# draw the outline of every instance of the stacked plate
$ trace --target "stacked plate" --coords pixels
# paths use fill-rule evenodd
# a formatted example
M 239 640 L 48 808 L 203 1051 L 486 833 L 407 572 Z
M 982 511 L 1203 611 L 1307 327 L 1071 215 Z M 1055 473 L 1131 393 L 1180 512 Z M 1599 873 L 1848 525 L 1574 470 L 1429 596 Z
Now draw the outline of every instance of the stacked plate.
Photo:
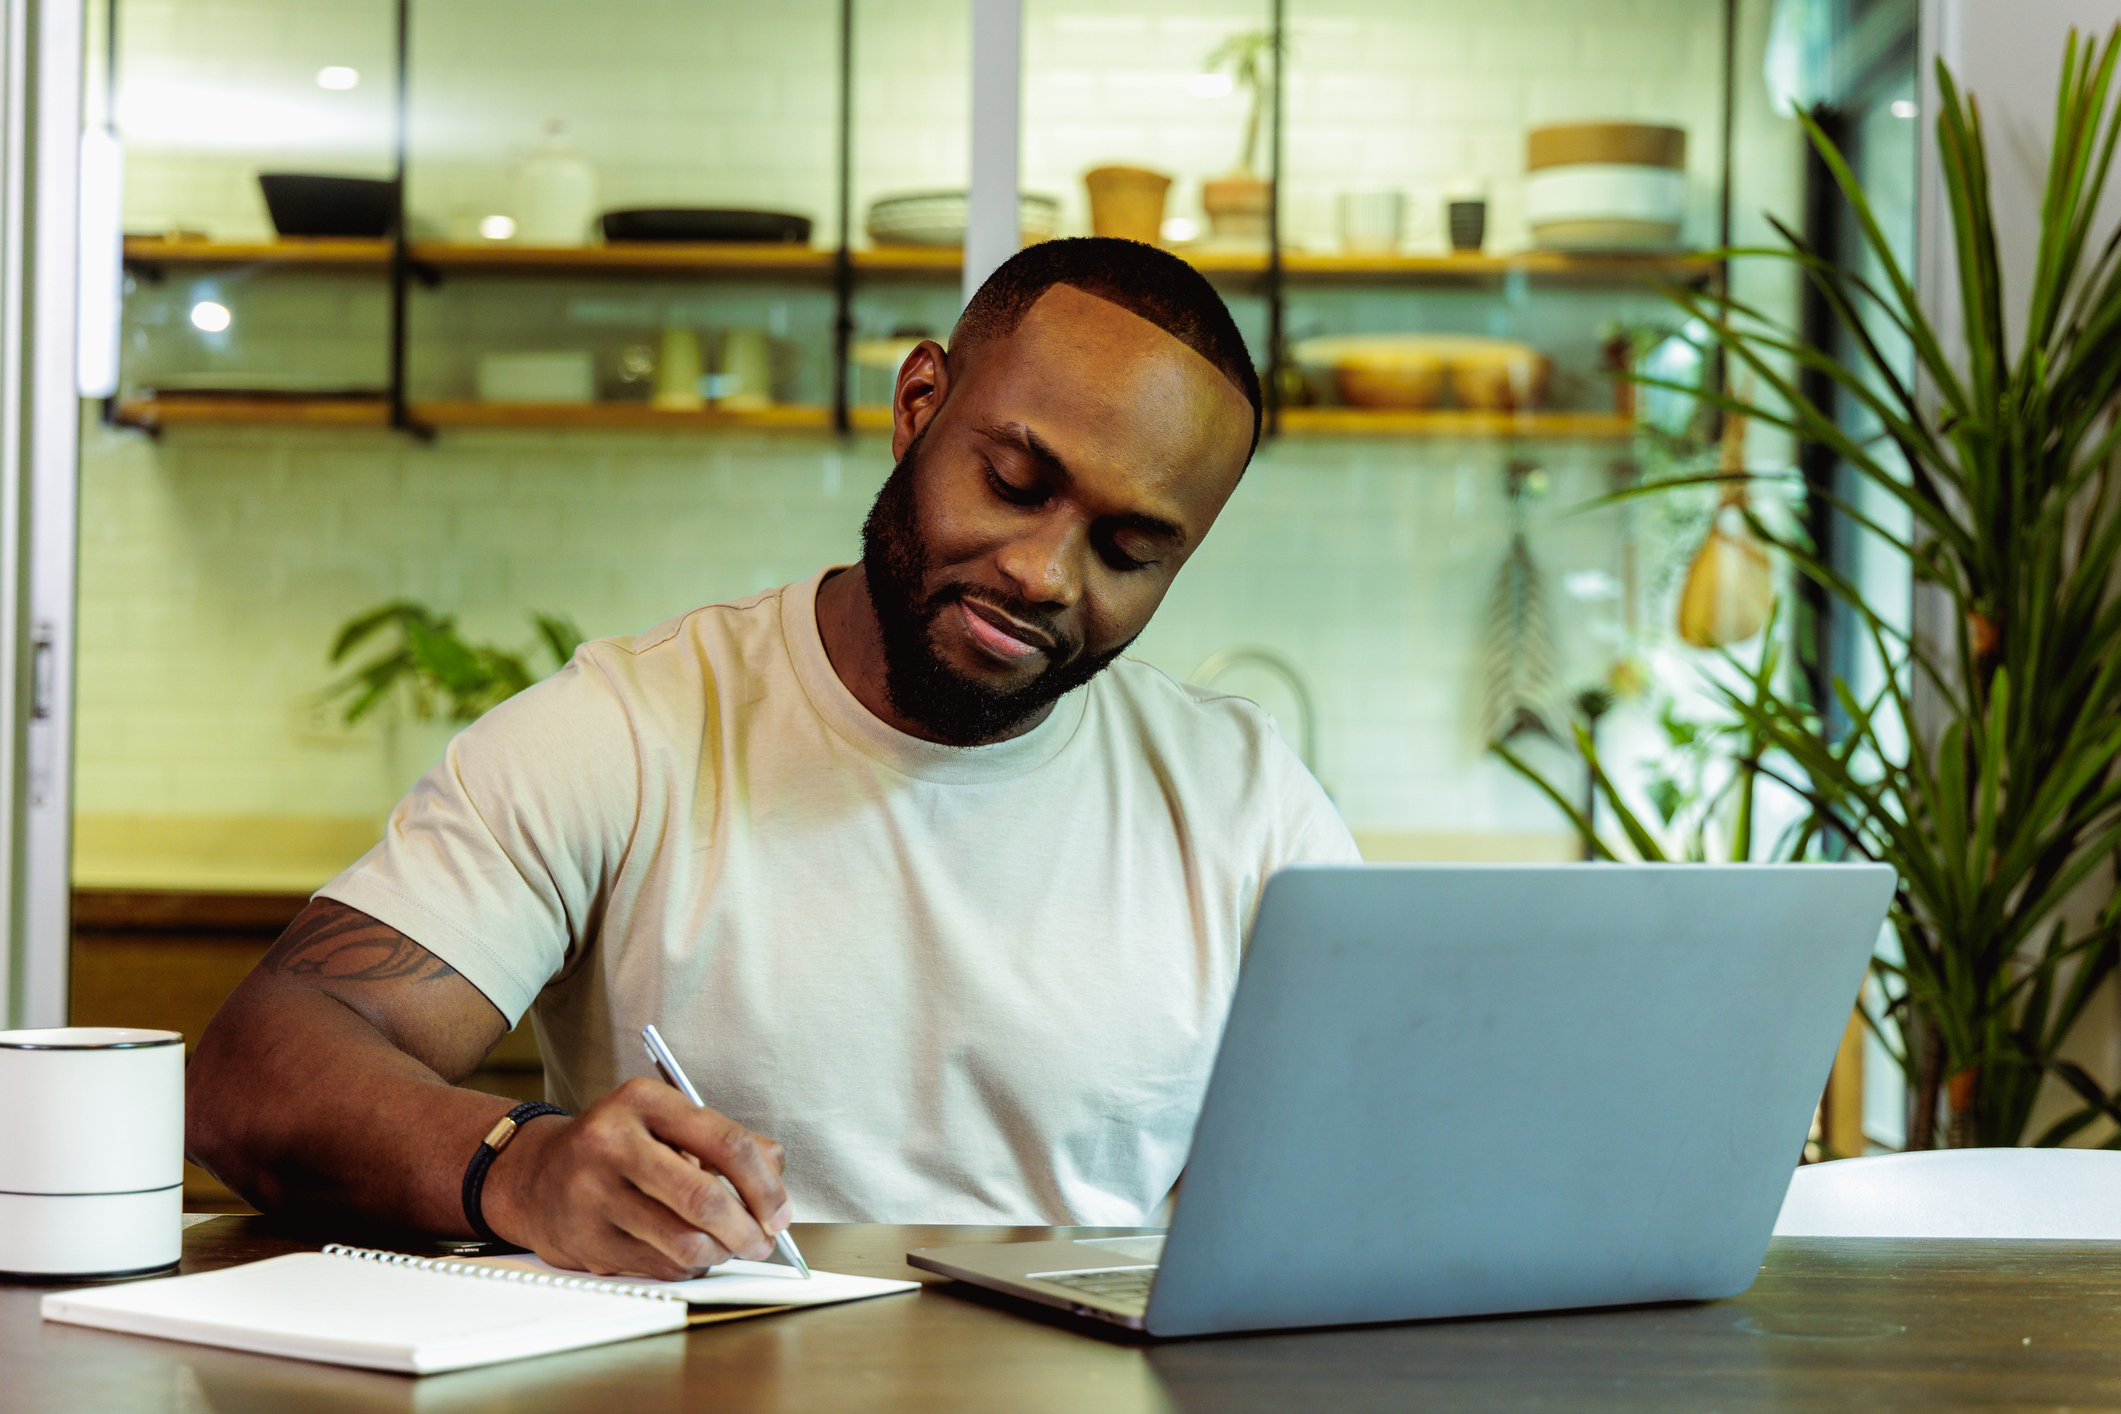
M 1535 244 L 1548 249 L 1599 250 L 1667 250 L 1678 242 L 1685 210 L 1685 129 L 1630 123 L 1572 123 L 1532 129 L 1527 138 L 1526 216 Z
M 878 199 L 871 205 L 865 229 L 873 242 L 882 245 L 938 247 L 962 247 L 967 223 L 967 196 L 963 190 L 909 194 Z M 1060 203 L 1055 198 L 1026 193 L 1019 198 L 1019 227 L 1025 244 L 1052 238 L 1058 229 Z

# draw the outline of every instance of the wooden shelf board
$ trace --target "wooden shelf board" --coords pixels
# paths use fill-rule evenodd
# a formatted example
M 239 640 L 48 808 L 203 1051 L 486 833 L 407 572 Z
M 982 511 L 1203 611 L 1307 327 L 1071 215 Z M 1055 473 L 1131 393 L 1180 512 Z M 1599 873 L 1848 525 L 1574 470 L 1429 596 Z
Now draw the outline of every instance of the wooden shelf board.
M 127 237 L 123 243 L 126 260 L 144 264 L 212 266 L 262 263 L 316 266 L 384 266 L 389 262 L 391 242 L 381 239 L 337 238 L 288 238 L 263 242 L 174 241 L 157 238 Z
M 1501 278 L 1519 272 L 1540 278 L 1615 281 L 1704 278 L 1714 273 L 1718 262 L 1695 254 L 1600 254 L 1551 251 L 1531 251 L 1504 255 L 1465 254 L 1378 256 L 1291 252 L 1284 257 L 1285 269 L 1290 276 L 1423 281 Z
M 769 273 L 830 274 L 834 264 L 834 252 L 790 243 L 766 244 L 635 242 L 579 247 L 542 247 L 496 243 L 420 243 L 410 247 L 411 258 L 444 271 L 551 273 L 586 271 L 602 273 Z
M 885 274 L 956 276 L 961 273 L 963 264 L 962 249 L 954 247 L 878 246 L 852 252 L 852 262 L 856 271 Z
M 834 251 L 790 244 L 632 243 L 576 247 L 543 247 L 496 243 L 419 242 L 410 247 L 412 259 L 442 271 L 481 273 L 783 274 L 825 277 L 834 269 Z M 1697 254 L 1610 254 L 1533 251 L 1504 255 L 1345 255 L 1290 251 L 1283 256 L 1286 275 L 1297 280 L 1367 280 L 1419 283 L 1498 279 L 1517 272 L 1541 279 L 1623 283 L 1656 279 L 1700 280 L 1713 276 L 1718 262 Z M 385 240 L 302 238 L 263 242 L 174 241 L 135 237 L 125 240 L 126 257 L 137 263 L 167 266 L 265 264 L 374 267 L 388 264 L 391 244 Z M 881 246 L 852 252 L 854 269 L 866 274 L 944 277 L 962 270 L 962 252 L 950 247 Z M 1180 250 L 1176 252 L 1208 275 L 1263 276 L 1267 260 L 1260 250 Z
M 412 420 L 437 429 L 528 428 L 630 431 L 829 431 L 831 410 L 815 405 L 779 405 L 756 409 L 661 410 L 637 403 L 491 403 L 467 401 L 427 401 L 409 405 Z M 1282 428 L 1292 434 L 1624 440 L 1634 433 L 1634 420 L 1616 413 L 1538 412 L 1521 414 L 1460 410 L 1401 410 L 1330 407 L 1283 409 Z M 381 427 L 389 424 L 385 398 L 252 398 L 188 395 L 130 400 L 119 407 L 121 421 L 147 427 L 186 425 L 265 425 L 331 427 Z M 888 405 L 851 408 L 850 421 L 857 431 L 887 431 L 892 423 Z
M 437 428 L 499 428 L 522 427 L 654 431 L 760 430 L 765 431 L 823 431 L 831 429 L 831 410 L 821 406 L 783 405 L 737 411 L 712 408 L 682 411 L 656 409 L 645 404 L 616 402 L 575 404 L 448 401 L 412 403 L 408 410 L 413 420 Z
M 286 398 L 178 394 L 128 400 L 118 406 L 118 420 L 132 425 L 155 428 L 177 425 L 279 425 L 333 427 L 381 427 L 389 425 L 389 406 L 386 397 Z
M 1576 412 L 1543 412 L 1513 413 L 1455 409 L 1437 410 L 1407 410 L 1328 407 L 1282 409 L 1281 418 L 1284 432 L 1353 435 L 1623 440 L 1634 435 L 1634 419 L 1614 413 Z

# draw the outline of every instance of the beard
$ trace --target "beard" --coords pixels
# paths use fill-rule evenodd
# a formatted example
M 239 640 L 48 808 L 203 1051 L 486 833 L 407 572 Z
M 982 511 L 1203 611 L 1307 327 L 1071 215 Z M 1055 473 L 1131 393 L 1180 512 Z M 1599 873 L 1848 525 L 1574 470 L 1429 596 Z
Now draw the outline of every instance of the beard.
M 960 583 L 947 583 L 931 593 L 926 589 L 935 559 L 921 536 L 913 489 L 922 437 L 917 436 L 880 491 L 863 526 L 863 564 L 867 589 L 880 629 L 886 669 L 885 690 L 894 710 L 946 744 L 970 747 L 1002 738 L 1070 691 L 1090 681 L 1131 645 L 1132 640 L 1101 654 L 1085 654 L 1080 641 L 1063 634 L 1049 614 L 1019 599 Z M 944 610 L 962 599 L 976 599 L 1047 632 L 1055 645 L 1045 653 L 1048 664 L 1031 682 L 1001 690 L 959 672 L 946 661 L 933 643 L 934 625 Z

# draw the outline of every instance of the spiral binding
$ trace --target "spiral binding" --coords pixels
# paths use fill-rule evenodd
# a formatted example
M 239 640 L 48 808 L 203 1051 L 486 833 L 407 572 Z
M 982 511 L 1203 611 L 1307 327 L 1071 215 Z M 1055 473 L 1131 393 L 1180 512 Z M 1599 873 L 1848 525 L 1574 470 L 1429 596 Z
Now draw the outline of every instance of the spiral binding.
M 685 1298 L 674 1292 L 632 1283 L 489 1266 L 332 1243 L 322 1249 L 326 1255 L 340 1256 L 416 1270 L 559 1289 L 682 1302 Z

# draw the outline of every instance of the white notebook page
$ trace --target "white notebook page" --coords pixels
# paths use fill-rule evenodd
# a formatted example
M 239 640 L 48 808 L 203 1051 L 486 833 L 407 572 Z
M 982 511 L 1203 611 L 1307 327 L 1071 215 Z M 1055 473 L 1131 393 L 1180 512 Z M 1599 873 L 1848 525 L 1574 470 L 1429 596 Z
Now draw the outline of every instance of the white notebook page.
M 842 1302 L 919 1289 L 919 1282 L 827 1272 L 814 1268 L 808 1280 L 791 1267 L 781 1264 L 732 1259 L 714 1268 L 705 1277 L 666 1282 L 638 1277 L 596 1278 L 581 1272 L 553 1266 L 528 1253 L 510 1256 L 468 1259 L 475 1265 L 609 1281 L 652 1292 L 667 1293 L 692 1304 L 736 1307 L 801 1306 Z
M 425 1373 L 586 1346 L 684 1327 L 687 1313 L 683 1302 L 465 1275 L 325 1253 L 296 1253 L 208 1273 L 55 1293 L 42 1301 L 45 1319 L 266 1353 L 383 1369 Z

